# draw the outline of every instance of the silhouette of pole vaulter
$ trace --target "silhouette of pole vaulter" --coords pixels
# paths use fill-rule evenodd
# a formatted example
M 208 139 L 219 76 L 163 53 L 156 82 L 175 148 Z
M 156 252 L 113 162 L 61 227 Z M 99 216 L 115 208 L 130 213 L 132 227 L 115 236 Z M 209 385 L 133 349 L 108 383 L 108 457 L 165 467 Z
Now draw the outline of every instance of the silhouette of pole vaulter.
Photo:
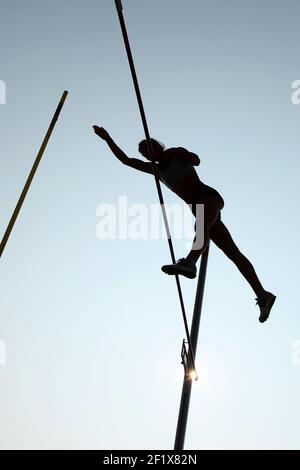
M 217 190 L 203 183 L 196 172 L 195 166 L 199 166 L 200 160 L 196 154 L 181 147 L 166 149 L 161 142 L 151 138 L 151 143 L 155 161 L 155 169 L 161 182 L 188 204 L 195 218 L 198 204 L 204 204 L 204 240 L 201 248 L 197 247 L 197 237 L 195 237 L 192 248 L 186 257 L 180 259 L 175 263 L 162 266 L 162 271 L 170 275 L 181 275 L 192 279 L 196 277 L 197 270 L 196 264 L 200 256 L 207 247 L 210 239 L 214 242 L 236 266 L 255 292 L 257 303 L 260 309 L 259 321 L 263 323 L 267 320 L 276 298 L 272 293 L 265 290 L 258 277 L 252 264 L 239 249 L 233 240 L 229 231 L 221 219 L 221 211 L 224 206 L 224 200 Z M 94 125 L 94 132 L 107 143 L 112 152 L 123 164 L 140 171 L 153 175 L 153 165 L 148 150 L 146 140 L 141 141 L 138 148 L 139 152 L 149 163 L 136 158 L 129 158 L 117 145 L 104 128 Z M 195 228 L 199 222 L 196 217 Z
M 136 96 L 146 140 L 156 186 L 158 197 L 160 204 L 163 220 L 166 231 L 168 244 L 172 262 L 174 264 L 176 263 L 173 245 L 163 199 L 159 177 L 156 170 L 154 154 L 153 150 L 147 121 L 139 85 L 132 54 L 126 26 L 122 10 L 123 8 L 121 0 L 115 0 L 115 2 L 123 38 L 125 48 Z M 187 318 L 184 303 L 181 286 L 178 274 L 175 274 L 175 280 L 180 303 L 181 311 L 183 320 L 188 343 L 189 345 L 192 363 L 195 374 L 195 378 L 197 381 L 197 375 L 195 367 L 194 354 L 192 347 Z

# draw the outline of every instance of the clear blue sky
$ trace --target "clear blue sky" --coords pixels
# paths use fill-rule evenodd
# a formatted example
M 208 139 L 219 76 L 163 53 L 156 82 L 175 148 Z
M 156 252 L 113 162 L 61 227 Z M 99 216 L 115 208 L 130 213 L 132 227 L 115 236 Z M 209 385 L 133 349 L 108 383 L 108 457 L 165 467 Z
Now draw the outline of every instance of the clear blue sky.
M 6 81 L 7 103 L 0 106 L 0 229 L 3 233 L 62 91 L 68 89 L 70 94 L 0 264 L 0 339 L 6 343 L 6 365 L 0 365 L 0 448 L 25 448 L 170 449 L 173 445 L 183 374 L 179 353 L 184 333 L 174 281 L 161 273 L 160 266 L 170 260 L 166 240 L 97 240 L 96 233 L 98 204 L 117 202 L 120 195 L 127 195 L 129 202 L 150 204 L 158 201 L 152 177 L 122 166 L 90 130 L 93 124 L 103 125 L 129 156 L 138 156 L 137 145 L 143 134 L 113 0 L 53 0 L 1 1 L 0 35 L 1 53 L 0 80 Z M 299 304 L 299 145 L 300 105 L 291 104 L 291 82 L 300 78 L 299 39 L 300 1 L 266 0 L 188 0 L 123 0 L 124 10 L 151 133 L 169 146 L 185 146 L 199 155 L 202 161 L 198 171 L 203 181 L 217 188 L 226 201 L 222 217 L 243 252 L 251 259 L 266 288 L 276 292 L 277 300 L 269 323 L 259 324 L 253 293 L 237 270 L 214 245 L 211 250 L 198 351 L 198 368 L 204 371 L 203 380 L 193 388 L 186 442 L 186 449 L 299 448 L 299 426 L 300 364 L 293 359 L 293 343 L 300 339 Z M 182 280 L 188 314 L 191 318 L 196 281 Z M 176 257 L 186 254 L 185 240 L 175 240 Z M 177 202 L 176 197 L 164 189 L 166 202 Z

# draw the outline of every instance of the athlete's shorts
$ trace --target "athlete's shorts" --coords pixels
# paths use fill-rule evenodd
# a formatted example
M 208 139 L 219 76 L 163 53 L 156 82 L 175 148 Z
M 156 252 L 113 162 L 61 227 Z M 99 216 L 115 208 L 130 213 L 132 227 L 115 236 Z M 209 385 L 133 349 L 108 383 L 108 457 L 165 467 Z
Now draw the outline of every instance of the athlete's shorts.
M 190 204 L 199 204 L 207 202 L 207 196 L 216 198 L 220 201 L 221 207 L 220 211 L 222 209 L 223 209 L 225 203 L 222 197 L 219 192 L 215 189 L 201 182 L 201 183 L 194 192 L 194 193 L 191 198 Z
M 201 186 L 197 188 L 197 190 L 192 197 L 191 203 L 190 204 L 193 215 L 196 217 L 196 208 L 197 204 L 203 204 L 207 203 L 207 198 L 209 197 L 217 198 L 220 203 L 220 209 L 217 217 L 220 221 L 221 219 L 221 211 L 223 208 L 225 203 L 222 197 L 219 193 L 218 191 L 213 188 L 202 183 L 201 182 Z M 194 227 L 196 231 L 196 221 Z

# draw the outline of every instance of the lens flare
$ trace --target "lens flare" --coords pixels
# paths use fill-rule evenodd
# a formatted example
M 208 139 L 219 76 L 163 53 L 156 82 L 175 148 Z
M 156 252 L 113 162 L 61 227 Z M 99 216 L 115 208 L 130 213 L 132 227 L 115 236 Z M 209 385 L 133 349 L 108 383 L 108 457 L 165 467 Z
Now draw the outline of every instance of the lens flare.
M 198 380 L 198 378 L 195 370 L 192 370 L 189 372 L 189 376 L 191 380 L 196 380 L 194 381 Z

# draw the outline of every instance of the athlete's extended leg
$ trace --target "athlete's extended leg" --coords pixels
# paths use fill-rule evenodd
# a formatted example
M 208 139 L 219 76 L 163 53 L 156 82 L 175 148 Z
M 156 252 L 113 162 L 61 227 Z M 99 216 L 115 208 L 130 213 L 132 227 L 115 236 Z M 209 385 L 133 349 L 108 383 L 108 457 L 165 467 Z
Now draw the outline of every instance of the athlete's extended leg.
M 230 259 L 231 259 L 251 286 L 257 296 L 257 302 L 261 310 L 260 321 L 263 322 L 267 319 L 276 298 L 274 295 L 266 291 L 259 280 L 254 268 L 250 261 L 242 254 L 234 242 L 227 228 L 219 218 L 210 230 L 210 238 L 226 255 Z
M 242 254 L 233 240 L 228 229 L 221 220 L 217 220 L 213 227 L 211 227 L 210 234 L 210 238 L 225 254 L 237 267 L 248 282 L 254 291 L 257 296 L 261 295 L 265 291 L 257 276 L 253 266 L 249 260 Z

